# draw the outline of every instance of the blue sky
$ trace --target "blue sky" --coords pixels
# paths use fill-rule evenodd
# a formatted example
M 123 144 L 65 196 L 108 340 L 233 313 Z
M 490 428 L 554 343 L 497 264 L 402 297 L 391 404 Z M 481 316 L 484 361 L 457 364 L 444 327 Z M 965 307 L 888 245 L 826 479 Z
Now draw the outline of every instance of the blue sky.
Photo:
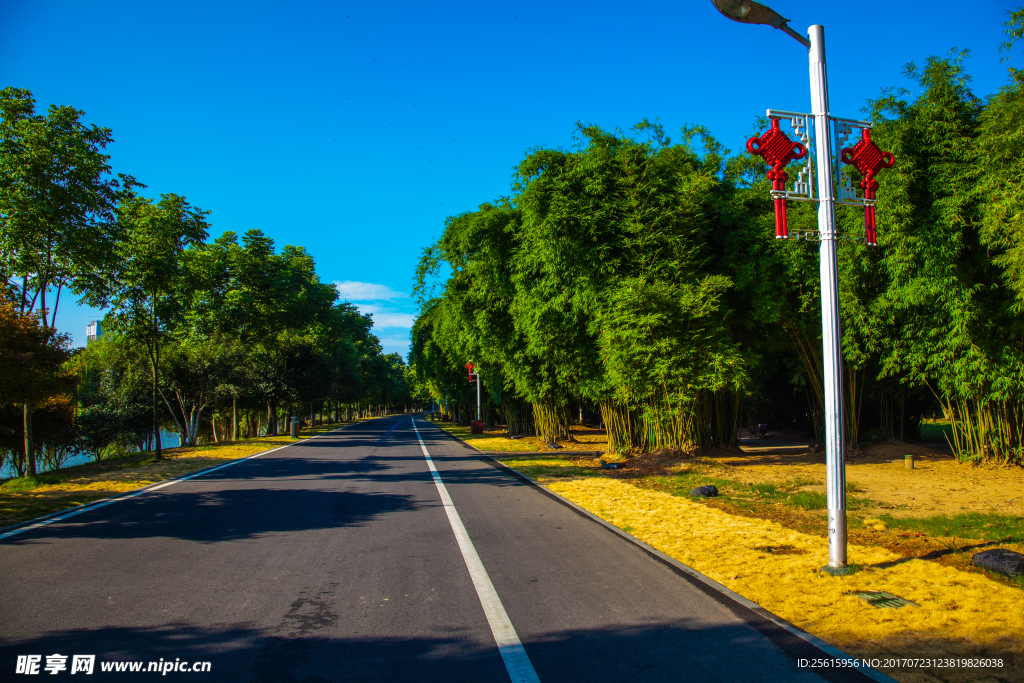
M 674 138 L 683 124 L 703 124 L 730 149 L 739 149 L 766 108 L 807 111 L 809 102 L 806 50 L 779 30 L 733 23 L 717 13 L 709 0 L 633 4 L 604 2 L 444 3 L 380 2 L 152 2 L 0 0 L 0 68 L 3 84 L 31 89 L 42 112 L 49 103 L 72 105 L 86 112 L 86 120 L 113 129 L 112 166 L 148 184 L 147 197 L 175 191 L 211 213 L 212 234 L 260 228 L 280 245 L 302 244 L 315 256 L 320 276 L 376 317 L 375 331 L 388 351 L 406 352 L 414 307 L 410 298 L 413 271 L 423 249 L 441 234 L 445 219 L 508 193 L 514 168 L 528 150 L 538 147 L 572 147 L 576 121 L 626 129 L 645 117 L 659 119 Z M 852 117 L 884 87 L 909 85 L 902 75 L 904 65 L 958 47 L 972 50 L 966 63 L 979 96 L 994 92 L 1007 80 L 998 49 L 1009 3 L 980 0 L 972 3 L 865 1 L 855 4 L 778 0 L 769 3 L 801 31 L 815 22 L 825 26 L 832 114 Z M 58 311 L 57 326 L 83 345 L 86 323 L 97 314 L 68 301 Z M 1008 63 L 1021 68 L 1020 47 Z

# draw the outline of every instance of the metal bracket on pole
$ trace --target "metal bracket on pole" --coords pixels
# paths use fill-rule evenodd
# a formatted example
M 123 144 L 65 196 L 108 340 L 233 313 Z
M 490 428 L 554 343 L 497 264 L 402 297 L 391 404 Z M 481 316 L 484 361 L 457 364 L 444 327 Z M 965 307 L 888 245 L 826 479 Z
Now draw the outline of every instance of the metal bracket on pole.
M 820 231 L 811 229 L 799 229 L 797 230 L 791 230 L 789 235 L 786 239 L 793 241 L 797 241 L 801 239 L 815 242 L 820 241 Z M 834 239 L 852 243 L 861 243 L 866 241 L 864 235 L 857 235 L 850 233 L 844 233 L 837 230 L 834 234 Z

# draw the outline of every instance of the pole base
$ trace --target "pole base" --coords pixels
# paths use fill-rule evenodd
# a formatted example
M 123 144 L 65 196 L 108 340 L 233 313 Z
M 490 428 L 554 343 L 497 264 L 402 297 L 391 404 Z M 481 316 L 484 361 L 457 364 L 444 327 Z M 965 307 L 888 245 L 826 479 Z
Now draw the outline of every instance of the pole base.
M 850 566 L 834 567 L 830 565 L 825 565 L 819 569 L 820 572 L 828 574 L 832 576 L 844 576 L 852 574 L 857 570 Z

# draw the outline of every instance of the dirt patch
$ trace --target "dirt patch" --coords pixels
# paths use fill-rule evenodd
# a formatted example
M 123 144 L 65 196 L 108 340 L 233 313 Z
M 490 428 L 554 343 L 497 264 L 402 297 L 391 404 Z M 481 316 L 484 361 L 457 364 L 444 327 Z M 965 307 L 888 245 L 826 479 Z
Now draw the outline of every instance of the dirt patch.
M 682 450 L 671 448 L 663 448 L 629 458 L 608 458 L 619 463 L 621 469 L 603 471 L 610 477 L 632 479 L 636 478 L 671 474 L 682 464 L 693 460 L 692 455 Z M 602 467 L 597 459 L 588 464 L 596 468 Z
M 804 549 L 797 548 L 791 545 L 776 545 L 774 546 L 768 545 L 762 546 L 754 546 L 753 550 L 773 555 L 795 555 L 806 554 L 808 551 Z

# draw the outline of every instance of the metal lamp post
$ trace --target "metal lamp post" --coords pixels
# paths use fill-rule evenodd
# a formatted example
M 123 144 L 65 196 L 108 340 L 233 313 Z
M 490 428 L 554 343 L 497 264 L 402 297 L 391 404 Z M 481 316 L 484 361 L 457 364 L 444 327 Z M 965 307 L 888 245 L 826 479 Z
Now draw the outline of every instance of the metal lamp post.
M 812 114 L 768 111 L 773 130 L 748 142 L 747 149 L 775 164 L 768 177 L 773 181 L 772 197 L 775 201 L 777 238 L 788 239 L 784 201 L 790 199 L 818 202 L 818 229 L 816 238 L 820 240 L 820 281 L 822 304 L 823 368 L 825 413 L 829 563 L 823 570 L 833 574 L 847 573 L 847 529 L 845 483 L 845 453 L 842 374 L 841 328 L 838 291 L 837 242 L 842 237 L 836 230 L 832 126 L 834 122 L 840 142 L 845 141 L 854 126 L 862 129 L 862 140 L 855 148 L 843 150 L 840 157 L 844 163 L 854 165 L 865 174 L 863 198 L 859 198 L 844 171 L 840 171 L 840 203 L 865 207 L 866 244 L 874 246 L 874 173 L 893 164 L 893 155 L 879 151 L 870 139 L 871 122 L 831 117 L 829 111 L 823 25 L 812 25 L 806 38 L 788 26 L 788 20 L 769 8 L 751 0 L 711 0 L 723 15 L 738 22 L 768 25 L 784 31 L 808 48 Z M 781 133 L 777 121 L 788 117 L 803 143 L 810 143 L 808 119 L 813 119 L 819 196 L 815 198 L 809 158 L 792 191 L 786 191 L 784 167 L 793 160 L 805 158 L 806 149 Z
M 469 381 L 473 383 L 474 377 L 476 381 L 477 397 L 477 421 L 481 421 L 481 393 L 479 372 L 474 372 L 474 363 L 467 363 L 465 366 L 469 373 Z

